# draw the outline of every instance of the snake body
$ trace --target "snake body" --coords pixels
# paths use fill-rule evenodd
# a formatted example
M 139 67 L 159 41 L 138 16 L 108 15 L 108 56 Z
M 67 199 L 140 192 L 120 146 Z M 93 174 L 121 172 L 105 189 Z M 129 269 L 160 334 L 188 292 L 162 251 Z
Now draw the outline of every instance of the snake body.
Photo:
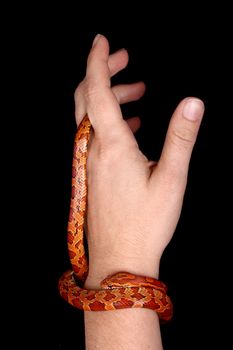
M 87 177 L 86 173 L 87 159 L 87 148 L 91 130 L 91 124 L 88 116 L 85 116 L 80 124 L 75 137 L 72 172 L 72 188 L 69 219 L 68 222 L 68 250 L 72 269 L 64 273 L 59 280 L 59 288 L 61 296 L 70 304 L 79 309 L 86 311 L 101 311 L 114 310 L 126 308 L 148 308 L 157 312 L 161 321 L 167 321 L 171 319 L 172 315 L 172 304 L 170 299 L 167 294 L 167 288 L 164 283 L 153 278 L 140 276 L 125 272 L 120 272 L 106 278 L 100 283 L 100 289 L 94 290 L 90 290 L 82 288 L 88 273 L 88 260 L 85 253 L 84 242 L 84 227 L 86 211 L 87 193 Z

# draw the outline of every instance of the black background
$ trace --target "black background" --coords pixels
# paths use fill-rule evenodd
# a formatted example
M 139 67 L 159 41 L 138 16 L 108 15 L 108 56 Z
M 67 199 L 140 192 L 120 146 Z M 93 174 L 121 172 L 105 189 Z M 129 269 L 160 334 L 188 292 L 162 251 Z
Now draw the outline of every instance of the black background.
M 180 100 L 187 96 L 197 96 L 205 102 L 206 112 L 192 157 L 186 194 L 181 217 L 173 238 L 162 257 L 160 278 L 168 284 L 169 292 L 174 304 L 174 318 L 169 324 L 161 326 L 164 349 L 205 349 L 220 342 L 222 348 L 226 336 L 221 330 L 226 318 L 222 313 L 228 310 L 226 288 L 223 275 L 225 270 L 223 253 L 226 240 L 225 220 L 220 219 L 227 171 L 225 159 L 227 123 L 229 119 L 227 92 L 227 82 L 229 78 L 229 46 L 227 17 L 215 8 L 203 13 L 202 8 L 192 8 L 177 16 L 173 11 L 153 11 L 149 8 L 124 16 L 120 14 L 115 22 L 108 16 L 109 23 L 100 21 L 95 25 L 87 15 L 88 11 L 60 12 L 30 9 L 30 15 L 18 18 L 17 23 L 11 18 L 12 30 L 6 41 L 10 54 L 8 60 L 9 68 L 5 69 L 10 95 L 8 106 L 10 126 L 9 140 L 13 149 L 9 162 L 14 163 L 11 186 L 13 194 L 8 208 L 18 208 L 10 211 L 9 225 L 10 263 L 14 266 L 10 284 L 12 297 L 9 303 L 13 309 L 10 314 L 10 329 L 14 329 L 14 338 L 10 332 L 7 342 L 14 340 L 21 348 L 84 349 L 83 313 L 69 306 L 60 298 L 57 286 L 59 277 L 69 266 L 66 242 L 66 228 L 69 209 L 70 185 L 73 139 L 76 130 L 73 95 L 76 87 L 85 75 L 86 59 L 94 36 L 98 33 L 106 35 L 109 40 L 112 52 L 122 47 L 128 49 L 130 60 L 127 69 L 113 79 L 113 84 L 143 80 L 147 87 L 146 94 L 140 101 L 123 107 L 125 116 L 140 114 L 142 121 L 141 129 L 136 135 L 140 147 L 149 159 L 159 158 L 169 120 L 173 111 Z M 219 24 L 220 18 L 225 24 Z

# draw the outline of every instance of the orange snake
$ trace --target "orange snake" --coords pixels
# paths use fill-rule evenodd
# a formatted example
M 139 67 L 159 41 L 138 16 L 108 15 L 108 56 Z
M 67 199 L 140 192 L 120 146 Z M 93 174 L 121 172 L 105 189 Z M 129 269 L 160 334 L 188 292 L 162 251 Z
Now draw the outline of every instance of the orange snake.
M 113 310 L 127 308 L 148 308 L 157 312 L 161 321 L 167 321 L 171 319 L 172 315 L 172 304 L 170 298 L 166 295 L 167 289 L 165 284 L 153 278 L 140 276 L 125 272 L 120 272 L 108 277 L 101 282 L 99 290 L 88 290 L 81 287 L 84 283 L 86 279 L 88 271 L 88 261 L 85 254 L 84 243 L 84 224 L 86 211 L 87 191 L 87 178 L 86 173 L 87 151 L 87 147 L 91 131 L 91 125 L 88 117 L 85 116 L 79 126 L 75 139 L 73 160 L 72 173 L 72 189 L 69 220 L 68 223 L 68 248 L 72 269 L 64 273 L 59 280 L 59 288 L 61 296 L 69 303 L 75 307 L 85 311 L 100 311 Z

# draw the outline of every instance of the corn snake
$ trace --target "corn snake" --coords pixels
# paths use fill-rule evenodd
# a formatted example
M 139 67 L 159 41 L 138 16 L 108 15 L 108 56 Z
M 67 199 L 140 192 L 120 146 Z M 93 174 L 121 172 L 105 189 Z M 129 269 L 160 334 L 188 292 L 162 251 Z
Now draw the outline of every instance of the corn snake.
M 84 242 L 84 227 L 86 211 L 87 191 L 87 177 L 86 173 L 87 155 L 87 148 L 91 130 L 91 124 L 87 115 L 85 116 L 80 124 L 75 138 L 72 171 L 72 187 L 70 209 L 68 224 L 68 231 L 67 235 L 69 255 L 72 269 L 64 273 L 59 280 L 59 288 L 61 296 L 70 304 L 79 309 L 86 311 L 101 311 L 114 310 L 126 308 L 148 308 L 156 311 L 161 321 L 169 321 L 172 317 L 173 307 L 170 299 L 167 294 L 167 288 L 165 284 L 153 278 L 140 276 L 125 272 L 120 272 L 108 277 L 102 281 L 98 290 L 88 290 L 81 287 L 85 282 L 88 272 L 88 260 L 85 253 Z

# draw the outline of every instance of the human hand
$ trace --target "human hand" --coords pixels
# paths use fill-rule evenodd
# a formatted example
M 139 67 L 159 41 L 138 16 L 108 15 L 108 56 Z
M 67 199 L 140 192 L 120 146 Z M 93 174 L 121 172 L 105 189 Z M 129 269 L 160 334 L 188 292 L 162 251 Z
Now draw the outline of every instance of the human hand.
M 145 88 L 143 83 L 110 87 L 110 78 L 125 67 L 128 61 L 128 55 L 126 50 L 121 50 L 109 56 L 109 45 L 107 39 L 102 36 L 98 36 L 95 41 L 88 57 L 86 76 L 75 91 L 76 117 L 77 125 L 87 113 L 94 131 L 90 142 L 87 167 L 88 187 L 87 233 L 89 256 L 89 271 L 86 283 L 86 288 L 98 288 L 100 282 L 108 275 L 121 271 L 126 271 L 140 275 L 144 275 L 158 278 L 160 259 L 165 248 L 171 239 L 176 227 L 179 218 L 186 186 L 189 162 L 204 111 L 203 102 L 195 98 L 185 98 L 177 107 L 171 119 L 161 156 L 158 163 L 150 161 L 140 151 L 132 131 L 136 131 L 140 124 L 139 118 L 134 118 L 124 122 L 119 104 L 139 99 L 143 95 Z

